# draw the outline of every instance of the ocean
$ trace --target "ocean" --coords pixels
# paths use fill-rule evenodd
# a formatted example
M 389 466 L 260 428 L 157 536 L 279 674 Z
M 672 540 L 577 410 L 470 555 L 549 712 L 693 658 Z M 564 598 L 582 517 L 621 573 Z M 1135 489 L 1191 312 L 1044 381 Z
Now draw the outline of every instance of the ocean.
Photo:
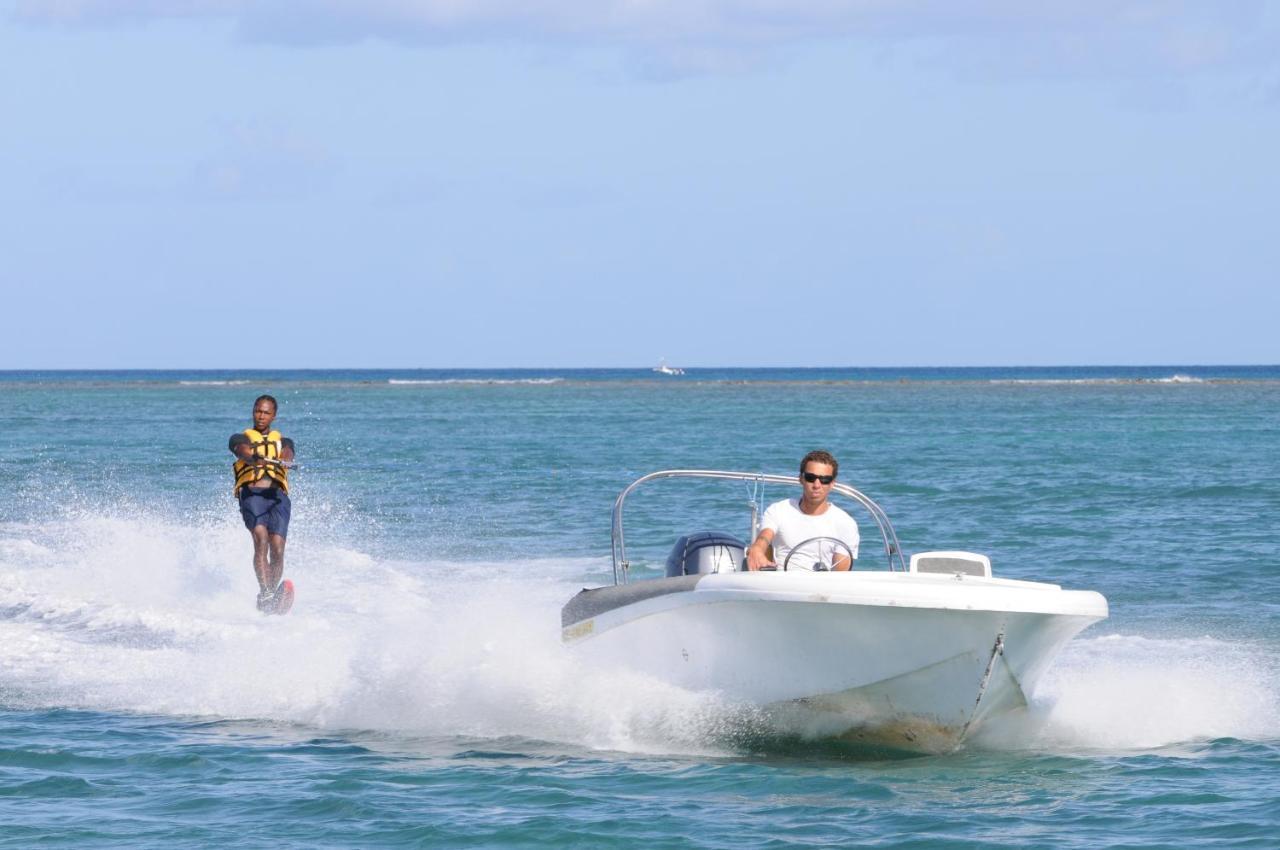
M 0 847 L 475 847 L 1280 848 L 1280 367 L 1167 366 L 956 369 L 691 369 L 674 377 L 643 369 L 0 372 L 0 768 Z M 827 448 L 841 460 L 841 476 L 886 509 L 907 552 L 956 548 L 989 554 L 995 574 L 1102 592 L 1112 614 L 1067 645 L 1022 716 L 998 722 L 954 754 L 906 757 L 742 727 L 724 697 L 586 665 L 560 643 L 559 609 L 579 588 L 611 583 L 610 510 L 619 491 L 643 473 L 678 467 L 790 473 L 810 448 Z M 299 589 L 293 612 L 278 619 L 257 614 L 250 542 L 232 500 L 228 435 L 245 427 L 258 393 L 279 398 L 278 428 L 298 444 L 286 570 Z M 747 534 L 746 486 L 661 482 L 628 501 L 627 545 L 637 576 L 657 575 L 676 536 L 707 527 Z

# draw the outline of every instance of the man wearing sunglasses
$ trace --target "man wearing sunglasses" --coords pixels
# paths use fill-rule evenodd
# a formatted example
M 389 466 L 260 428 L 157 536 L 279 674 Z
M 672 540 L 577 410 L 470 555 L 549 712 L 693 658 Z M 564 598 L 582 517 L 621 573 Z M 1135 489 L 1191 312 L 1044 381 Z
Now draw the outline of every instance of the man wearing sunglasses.
M 808 452 L 800 464 L 800 479 L 804 492 L 800 499 L 786 499 L 770 505 L 763 515 L 760 534 L 747 550 L 747 568 L 752 571 L 777 568 L 784 564 L 795 546 L 815 538 L 827 538 L 810 543 L 797 553 L 789 569 L 809 569 L 826 554 L 825 569 L 849 570 L 858 552 L 859 534 L 856 522 L 846 511 L 828 501 L 829 494 L 838 472 L 838 462 L 829 452 L 819 450 Z M 833 538 L 848 545 L 849 553 L 832 543 Z M 772 544 L 774 555 L 771 559 L 768 550 Z

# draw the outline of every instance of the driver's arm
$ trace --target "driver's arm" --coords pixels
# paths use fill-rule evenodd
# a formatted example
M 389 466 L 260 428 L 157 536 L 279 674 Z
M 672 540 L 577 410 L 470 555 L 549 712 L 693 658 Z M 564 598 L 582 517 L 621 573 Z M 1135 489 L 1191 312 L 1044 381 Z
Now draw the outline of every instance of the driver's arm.
M 764 567 L 777 565 L 768 557 L 767 550 L 774 536 L 774 530 L 766 528 L 761 530 L 755 541 L 747 549 L 747 568 L 751 571 L 757 571 Z
M 856 523 L 850 517 L 849 520 L 836 536 L 848 549 L 842 552 L 838 547 L 833 554 L 832 570 L 839 571 L 848 571 L 852 569 L 852 561 L 857 558 L 859 545 L 859 533 Z

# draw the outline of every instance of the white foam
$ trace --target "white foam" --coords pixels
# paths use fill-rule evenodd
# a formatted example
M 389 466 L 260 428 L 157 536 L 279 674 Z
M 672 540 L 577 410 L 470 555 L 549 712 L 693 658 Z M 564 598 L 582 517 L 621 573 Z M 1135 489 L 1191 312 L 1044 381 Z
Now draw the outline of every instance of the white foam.
M 597 559 L 486 563 L 377 561 L 366 554 L 330 544 L 310 544 L 297 532 L 289 548 L 290 570 L 298 589 L 294 610 L 288 617 L 268 618 L 256 613 L 248 537 L 234 518 L 197 527 L 88 515 L 36 530 L 7 526 L 0 571 L 0 689 L 10 704 L 301 723 L 320 728 L 385 730 L 428 735 L 489 737 L 518 736 L 607 749 L 704 752 L 720 715 L 715 695 L 690 693 L 619 670 L 587 670 L 559 641 L 559 607 L 583 585 L 583 575 L 605 576 L 608 564 Z M 42 534 L 40 541 L 12 535 Z
M 1252 643 L 1222 640 L 1210 637 L 1155 639 L 1130 634 L 1078 639 L 1068 645 L 1039 688 L 1028 713 L 1020 719 L 995 724 L 978 739 L 987 746 L 1047 749 L 1125 751 L 1146 750 L 1223 738 L 1266 740 L 1280 737 L 1280 662 L 1274 649 Z
M 618 668 L 592 668 L 559 642 L 559 608 L 581 586 L 608 579 L 607 559 L 567 559 L 489 563 L 434 560 L 392 561 L 319 539 L 319 531 L 297 523 L 289 547 L 289 573 L 299 588 L 293 613 L 283 618 L 262 617 L 255 611 L 249 540 L 236 517 L 219 514 L 204 522 L 140 522 L 126 509 L 118 516 L 91 513 L 37 526 L 0 524 L 0 690 L 7 704 L 289 722 L 330 729 L 365 729 L 433 736 L 522 737 L 597 748 L 634 751 L 704 753 L 732 746 L 736 725 L 751 724 L 751 715 L 710 693 L 691 693 Z M 1104 636 L 1073 641 L 1046 678 L 1027 717 L 983 736 L 983 745 L 1076 750 L 1135 750 L 1214 738 L 1273 739 L 1280 733 L 1275 650 L 1239 641 Z

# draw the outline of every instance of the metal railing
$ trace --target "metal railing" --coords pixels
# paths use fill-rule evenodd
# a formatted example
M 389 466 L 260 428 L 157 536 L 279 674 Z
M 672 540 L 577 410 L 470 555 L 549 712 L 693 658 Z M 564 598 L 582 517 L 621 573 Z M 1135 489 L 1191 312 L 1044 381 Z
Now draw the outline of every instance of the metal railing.
M 612 555 L 615 584 L 626 584 L 629 579 L 629 563 L 626 558 L 623 525 L 623 505 L 629 494 L 644 483 L 667 478 L 699 478 L 746 481 L 758 484 L 778 484 L 801 487 L 798 476 L 714 470 L 665 470 L 648 474 L 634 481 L 621 492 L 615 502 L 612 515 Z M 866 510 L 875 522 L 883 539 L 889 569 L 906 571 L 906 567 L 896 534 L 886 514 L 875 502 L 857 489 L 836 481 L 831 490 L 856 502 Z M 753 494 L 752 503 L 752 539 L 756 534 L 756 502 Z

